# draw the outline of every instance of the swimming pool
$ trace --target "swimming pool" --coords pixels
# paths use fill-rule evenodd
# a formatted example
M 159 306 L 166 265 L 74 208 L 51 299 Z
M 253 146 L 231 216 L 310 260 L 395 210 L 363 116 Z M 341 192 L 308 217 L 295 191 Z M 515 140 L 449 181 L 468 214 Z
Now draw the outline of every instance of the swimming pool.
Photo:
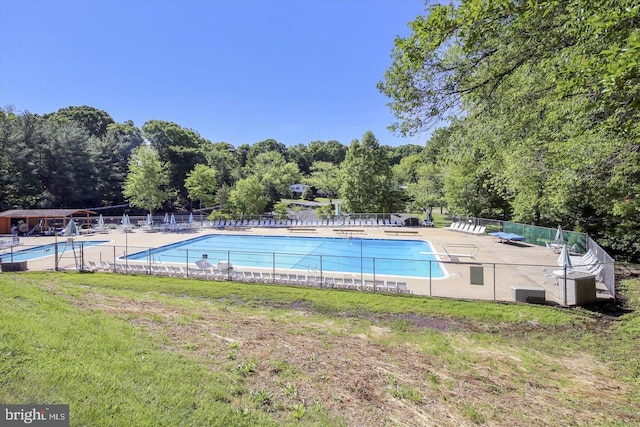
M 423 252 L 435 252 L 429 242 L 413 240 L 346 238 L 227 235 L 208 235 L 128 255 L 126 259 L 157 263 L 192 264 L 205 256 L 213 264 L 222 261 L 230 262 L 231 266 L 269 268 L 292 270 L 317 271 L 417 277 L 443 278 L 445 274 L 444 267 L 432 256 Z
M 13 253 L 6 251 L 0 253 L 0 257 L 5 262 L 28 261 L 54 255 L 56 243 L 51 244 L 29 247 L 25 249 L 17 250 L 14 249 Z M 106 240 L 100 240 L 98 241 L 89 241 L 75 242 L 74 245 L 76 250 L 80 250 L 81 244 L 84 248 L 109 242 Z M 72 252 L 74 248 L 68 242 L 58 242 L 58 255 L 60 256 L 64 253 Z

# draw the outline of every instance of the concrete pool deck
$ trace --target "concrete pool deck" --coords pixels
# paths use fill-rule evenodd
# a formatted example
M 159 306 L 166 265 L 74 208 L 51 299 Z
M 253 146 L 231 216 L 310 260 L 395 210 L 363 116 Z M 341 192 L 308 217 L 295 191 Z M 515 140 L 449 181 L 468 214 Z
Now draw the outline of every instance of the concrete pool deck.
M 111 261 L 124 254 L 125 247 L 131 253 L 209 234 L 237 234 L 324 237 L 355 237 L 430 241 L 448 274 L 445 278 L 432 280 L 420 278 L 377 276 L 377 279 L 405 281 L 409 290 L 418 295 L 465 299 L 513 301 L 511 286 L 543 288 L 548 303 L 564 304 L 560 292 L 563 280 L 550 279 L 544 282 L 543 268 L 557 270 L 557 255 L 543 247 L 520 242 L 513 244 L 498 243 L 492 236 L 467 234 L 442 228 L 350 227 L 353 231 L 331 227 L 306 227 L 295 231 L 285 228 L 254 227 L 250 228 L 221 230 L 209 228 L 202 228 L 179 232 L 144 232 L 139 229 L 126 233 L 116 229 L 106 234 L 90 234 L 74 237 L 75 243 L 90 240 L 109 240 L 106 244 L 84 248 L 84 265 L 90 262 Z M 54 243 L 57 239 L 52 236 L 20 237 L 22 245 L 13 249 L 19 250 L 25 247 Z M 28 270 L 54 270 L 54 257 L 47 257 L 28 261 Z M 59 269 L 64 270 L 76 270 L 76 261 L 69 247 L 59 260 Z M 612 297 L 602 283 L 598 283 L 598 297 L 608 299 Z M 470 254 L 472 250 L 478 253 L 473 257 L 448 257 L 446 253 Z M 66 238 L 58 237 L 57 242 L 66 242 Z M 277 253 L 279 248 L 264 248 Z M 365 274 L 364 279 L 372 278 Z

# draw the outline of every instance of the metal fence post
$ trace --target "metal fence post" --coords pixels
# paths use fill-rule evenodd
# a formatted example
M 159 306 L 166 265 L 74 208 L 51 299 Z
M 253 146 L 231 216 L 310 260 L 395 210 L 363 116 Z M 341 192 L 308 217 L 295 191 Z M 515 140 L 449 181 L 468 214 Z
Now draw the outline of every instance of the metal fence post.
M 80 272 L 84 272 L 84 242 L 80 242 Z
M 429 260 L 429 296 L 432 296 L 432 260 Z
M 567 304 L 567 267 L 566 262 L 563 269 L 564 271 L 564 293 L 563 291 L 564 297 L 563 299 L 565 307 Z
M 496 301 L 496 265 L 497 264 L 493 263 L 493 300 Z
M 55 271 L 59 271 L 58 252 L 57 232 L 55 235 L 54 254 L 55 259 L 54 260 L 54 269 Z M 11 261 L 13 264 L 13 246 L 11 249 Z
M 373 258 L 372 259 L 372 263 L 373 281 L 373 287 L 374 293 L 376 290 L 376 283 L 375 279 L 376 279 L 375 261 L 375 257 Z

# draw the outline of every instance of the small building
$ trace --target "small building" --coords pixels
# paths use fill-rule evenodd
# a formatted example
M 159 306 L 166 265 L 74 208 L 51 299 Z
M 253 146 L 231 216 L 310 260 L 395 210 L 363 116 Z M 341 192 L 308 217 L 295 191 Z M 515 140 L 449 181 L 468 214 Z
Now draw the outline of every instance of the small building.
M 51 227 L 65 227 L 68 221 L 74 217 L 81 217 L 78 222 L 82 223 L 82 219 L 86 219 L 86 223 L 90 223 L 90 215 L 95 215 L 96 212 L 84 209 L 17 209 L 0 212 L 0 234 L 10 234 L 13 226 L 15 231 L 22 235 L 31 233 L 35 228 L 39 228 L 39 232 L 44 233 L 48 231 Z
M 304 184 L 296 183 L 297 184 L 293 184 L 290 186 L 290 190 L 292 194 L 302 195 L 304 192 L 309 186 Z

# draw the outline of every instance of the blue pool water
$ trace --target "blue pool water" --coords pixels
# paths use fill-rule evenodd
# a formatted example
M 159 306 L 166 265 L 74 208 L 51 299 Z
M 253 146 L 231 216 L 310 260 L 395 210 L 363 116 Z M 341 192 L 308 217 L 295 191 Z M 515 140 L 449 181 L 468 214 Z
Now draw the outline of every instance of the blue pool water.
M 55 253 L 55 243 L 51 244 L 43 245 L 21 249 L 14 247 L 13 255 L 9 250 L 3 251 L 0 256 L 4 262 L 19 261 L 27 261 L 54 255 Z M 106 240 L 100 240 L 98 241 L 88 241 L 76 242 L 74 244 L 76 251 L 79 250 L 81 243 L 84 248 L 109 242 Z M 58 242 L 58 256 L 62 255 L 63 251 L 66 253 L 74 251 L 71 245 L 65 242 Z
M 399 276 L 444 278 L 444 268 L 431 256 L 423 252 L 434 252 L 431 243 L 424 241 L 406 240 L 345 238 L 295 237 L 230 235 L 209 235 L 183 241 L 153 249 L 143 251 L 128 255 L 128 259 L 154 263 L 159 262 L 186 264 L 192 264 L 204 256 L 213 264 L 222 261 L 229 261 L 232 266 L 237 266 L 285 269 L 292 270 L 362 273 Z

